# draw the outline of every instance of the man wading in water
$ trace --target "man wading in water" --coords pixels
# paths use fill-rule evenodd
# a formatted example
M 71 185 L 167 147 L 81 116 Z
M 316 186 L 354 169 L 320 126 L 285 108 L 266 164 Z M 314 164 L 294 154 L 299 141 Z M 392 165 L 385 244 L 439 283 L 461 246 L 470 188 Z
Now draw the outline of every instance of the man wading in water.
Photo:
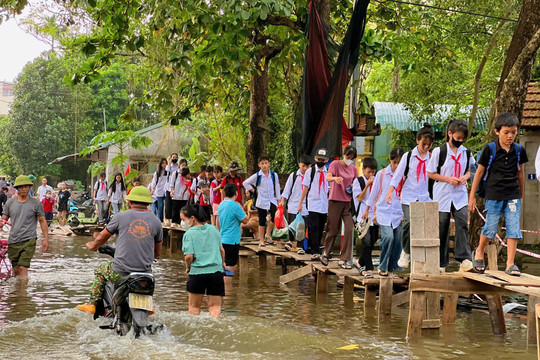
M 38 199 L 29 196 L 30 189 L 33 184 L 28 176 L 21 175 L 17 177 L 14 186 L 18 192 L 15 196 L 7 201 L 3 209 L 2 219 L 6 221 L 10 219 L 11 225 L 11 229 L 8 241 L 8 256 L 12 264 L 15 276 L 23 283 L 28 282 L 28 270 L 35 251 L 37 236 L 36 228 L 39 221 L 43 236 L 41 252 L 47 252 L 49 243 L 48 238 L 48 228 L 42 205 Z
M 130 209 L 116 214 L 103 231 L 97 237 L 94 241 L 88 242 L 85 246 L 90 250 L 96 252 L 100 246 L 104 245 L 113 234 L 117 234 L 116 251 L 113 260 L 105 262 L 95 270 L 95 277 L 91 292 L 90 304 L 77 305 L 77 309 L 91 314 L 95 314 L 95 305 L 101 298 L 106 281 L 117 282 L 122 276 L 126 276 L 133 272 L 139 272 L 150 273 L 153 259 L 159 257 L 162 247 L 163 234 L 161 221 L 148 209 L 148 205 L 153 203 L 150 191 L 144 186 L 133 187 L 127 199 Z

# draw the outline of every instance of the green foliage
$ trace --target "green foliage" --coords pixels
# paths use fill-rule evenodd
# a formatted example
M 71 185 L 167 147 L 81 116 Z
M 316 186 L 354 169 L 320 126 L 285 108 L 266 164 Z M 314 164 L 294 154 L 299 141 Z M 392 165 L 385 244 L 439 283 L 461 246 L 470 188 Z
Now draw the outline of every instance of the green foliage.
M 84 191 L 85 189 L 84 185 L 80 180 L 74 179 L 69 179 L 65 181 L 72 181 L 74 185 L 74 191 Z
M 201 151 L 200 142 L 196 137 L 192 137 L 192 144 L 189 149 L 188 154 L 189 154 L 188 159 L 188 163 L 192 170 L 190 171 L 197 172 L 200 167 L 206 163 L 208 154 L 204 151 Z
M 399 130 L 392 126 L 390 124 L 384 128 L 384 131 L 391 131 L 391 139 L 390 144 L 392 148 L 399 148 L 406 152 L 413 148 L 417 146 L 415 134 L 409 130 Z

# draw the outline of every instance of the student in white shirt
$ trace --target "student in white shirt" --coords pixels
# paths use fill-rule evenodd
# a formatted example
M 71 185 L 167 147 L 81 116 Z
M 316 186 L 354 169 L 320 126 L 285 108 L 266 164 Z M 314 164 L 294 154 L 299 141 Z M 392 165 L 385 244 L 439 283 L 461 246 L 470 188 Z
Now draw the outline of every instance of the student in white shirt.
M 469 271 L 473 269 L 471 248 L 469 244 L 468 217 L 468 201 L 467 182 L 470 177 L 469 167 L 476 162 L 470 151 L 462 145 L 468 135 L 468 124 L 463 120 L 451 119 L 447 126 L 446 143 L 441 147 L 434 149 L 433 153 L 428 165 L 428 176 L 435 181 L 433 188 L 433 200 L 439 202 L 439 227 L 440 249 L 440 265 L 441 269 L 447 268 L 449 262 L 448 247 L 449 243 L 448 236 L 451 214 L 455 222 L 454 258 L 461 263 L 460 271 Z M 441 152 L 446 154 L 445 159 L 440 159 Z
M 367 202 L 367 206 L 362 216 L 363 219 L 367 219 L 370 209 L 374 206 L 375 218 L 374 222 L 378 223 L 381 229 L 381 235 L 380 246 L 381 250 L 380 261 L 378 268 L 378 272 L 380 276 L 387 276 L 394 270 L 399 271 L 403 269 L 398 266 L 397 262 L 401 252 L 401 245 L 402 229 L 401 224 L 403 213 L 396 191 L 392 193 L 392 201 L 388 203 L 384 194 L 387 194 L 393 176 L 403 155 L 403 150 L 397 148 L 393 148 L 390 154 L 390 164 L 384 169 L 378 172 L 373 183 L 373 187 L 369 198 Z
M 178 227 L 181 222 L 180 211 L 187 205 L 191 195 L 190 190 L 188 186 L 188 181 L 191 179 L 190 170 L 188 167 L 181 167 L 172 174 L 170 179 L 171 185 L 170 189 L 170 193 L 172 200 L 172 226 Z
M 243 183 L 247 193 L 247 198 L 256 197 L 255 205 L 257 209 L 259 218 L 259 246 L 265 246 L 265 242 L 271 244 L 273 243 L 271 233 L 274 227 L 274 219 L 278 202 L 281 198 L 280 191 L 279 179 L 276 173 L 270 169 L 270 162 L 269 158 L 265 156 L 261 156 L 258 160 L 258 164 L 260 171 L 248 178 Z M 270 215 L 270 220 L 267 227 L 266 222 L 268 212 Z
M 393 176 L 388 193 L 386 196 L 387 202 L 392 202 L 393 193 L 397 188 L 398 197 L 400 197 L 402 209 L 404 214 L 402 226 L 403 233 L 402 242 L 402 252 L 399 260 L 398 265 L 405 268 L 409 266 L 410 258 L 410 216 L 409 203 L 419 201 L 426 202 L 431 200 L 428 189 L 428 180 L 426 168 L 430 157 L 429 151 L 432 147 L 435 134 L 430 123 L 425 123 L 423 127 L 417 132 L 416 138 L 417 146 L 412 150 L 404 154 Z
M 370 196 L 378 165 L 376 159 L 372 157 L 367 157 L 363 159 L 362 169 L 363 175 L 353 181 L 353 198 L 355 210 L 355 216 L 357 223 L 361 218 L 363 213 L 367 207 L 367 201 Z M 370 222 L 373 217 L 373 211 L 371 207 L 368 216 L 369 228 L 362 240 L 362 252 L 358 262 L 359 271 L 364 277 L 368 278 L 372 277 L 372 272 L 374 268 L 372 260 L 372 255 L 373 247 L 378 239 L 379 225 Z
M 298 170 L 290 174 L 283 191 L 280 203 L 281 206 L 287 206 L 287 219 L 290 225 L 294 221 L 298 213 L 298 206 L 302 193 L 303 183 L 306 171 L 309 169 L 311 161 L 307 156 L 302 156 L 298 164 Z M 305 198 L 301 214 L 304 219 L 304 228 L 299 228 L 295 237 L 289 230 L 289 237 L 290 241 L 285 244 L 285 249 L 288 251 L 296 251 L 300 255 L 306 254 L 302 243 L 298 246 L 297 242 L 302 241 L 305 237 L 305 224 L 307 224 L 308 211 L 305 206 Z
M 126 187 L 124 183 L 123 177 L 121 173 L 117 173 L 115 176 L 115 181 L 110 185 L 108 195 L 108 201 L 112 206 L 112 215 L 116 214 L 122 209 L 124 204 L 124 200 L 126 197 Z
M 157 171 L 154 173 L 152 181 L 150 185 L 151 192 L 152 196 L 156 198 L 156 214 L 162 223 L 164 219 L 164 205 L 166 197 L 167 188 L 166 186 L 168 178 L 168 173 L 166 169 L 168 165 L 168 159 L 162 158 L 159 163 Z
M 320 245 L 327 218 L 328 210 L 328 196 L 329 186 L 326 180 L 327 170 L 325 166 L 329 159 L 328 150 L 321 148 L 316 151 L 314 159 L 315 163 L 311 168 L 307 170 L 302 183 L 304 189 L 297 209 L 299 213 L 303 211 L 305 199 L 305 206 L 308 211 L 308 223 L 309 245 L 308 251 L 312 254 L 312 260 L 319 260 L 322 250 Z
M 97 207 L 98 211 L 98 222 L 103 223 L 105 215 L 108 210 L 108 184 L 106 178 L 106 173 L 102 171 L 99 175 L 99 178 L 94 185 L 93 200 Z
M 180 168 L 180 164 L 178 162 L 178 153 L 172 153 L 168 160 L 168 164 L 166 168 L 167 175 L 167 179 L 165 185 L 166 190 L 165 195 L 164 225 L 169 227 L 171 222 L 172 216 L 172 200 L 170 192 L 171 184 L 171 178 L 174 173 Z

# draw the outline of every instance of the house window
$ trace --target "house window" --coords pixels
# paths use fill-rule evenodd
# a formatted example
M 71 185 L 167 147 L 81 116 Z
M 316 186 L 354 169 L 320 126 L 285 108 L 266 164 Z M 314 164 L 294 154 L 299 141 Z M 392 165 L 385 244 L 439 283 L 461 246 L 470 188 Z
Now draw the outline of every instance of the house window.
M 4 87 L 3 90 L 2 95 L 5 97 L 13 96 L 14 95 L 13 88 L 14 87 Z

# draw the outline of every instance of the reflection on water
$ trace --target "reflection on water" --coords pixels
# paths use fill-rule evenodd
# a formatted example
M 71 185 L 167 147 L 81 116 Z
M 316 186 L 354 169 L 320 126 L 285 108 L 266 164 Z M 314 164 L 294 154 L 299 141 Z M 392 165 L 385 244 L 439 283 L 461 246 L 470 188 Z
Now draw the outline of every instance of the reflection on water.
M 508 334 L 504 337 L 493 336 L 487 314 L 475 312 L 459 312 L 456 325 L 444 327 L 438 332 L 428 333 L 420 340 L 411 344 L 405 341 L 407 308 L 393 309 L 391 324 L 379 325 L 375 316 L 364 316 L 360 293 L 356 294 L 353 304 L 344 304 L 341 290 L 331 281 L 328 295 L 316 296 L 313 280 L 307 278 L 285 285 L 278 284 L 281 267 L 258 269 L 257 259 L 251 259 L 248 279 L 234 279 L 232 292 L 225 299 L 222 319 L 215 320 L 207 315 L 192 317 L 187 314 L 186 274 L 183 260 L 167 258 L 153 265 L 157 283 L 155 298 L 159 311 L 154 320 L 166 325 L 166 330 L 157 335 L 135 340 L 131 334 L 123 338 L 113 335 L 111 331 L 100 330 L 88 315 L 74 309 L 75 305 L 87 301 L 94 268 L 108 257 L 91 253 L 82 246 L 89 238 L 76 237 L 51 240 L 51 253 L 36 256 L 30 272 L 31 279 L 27 288 L 18 286 L 12 281 L 0 284 L 0 359 L 206 359 L 210 358 L 229 359 L 331 359 L 335 358 L 386 359 L 455 359 L 465 357 L 472 359 L 535 359 L 535 349 L 526 350 L 526 330 L 521 320 L 507 319 Z M 355 350 L 341 350 L 337 348 L 350 344 L 359 345 Z

